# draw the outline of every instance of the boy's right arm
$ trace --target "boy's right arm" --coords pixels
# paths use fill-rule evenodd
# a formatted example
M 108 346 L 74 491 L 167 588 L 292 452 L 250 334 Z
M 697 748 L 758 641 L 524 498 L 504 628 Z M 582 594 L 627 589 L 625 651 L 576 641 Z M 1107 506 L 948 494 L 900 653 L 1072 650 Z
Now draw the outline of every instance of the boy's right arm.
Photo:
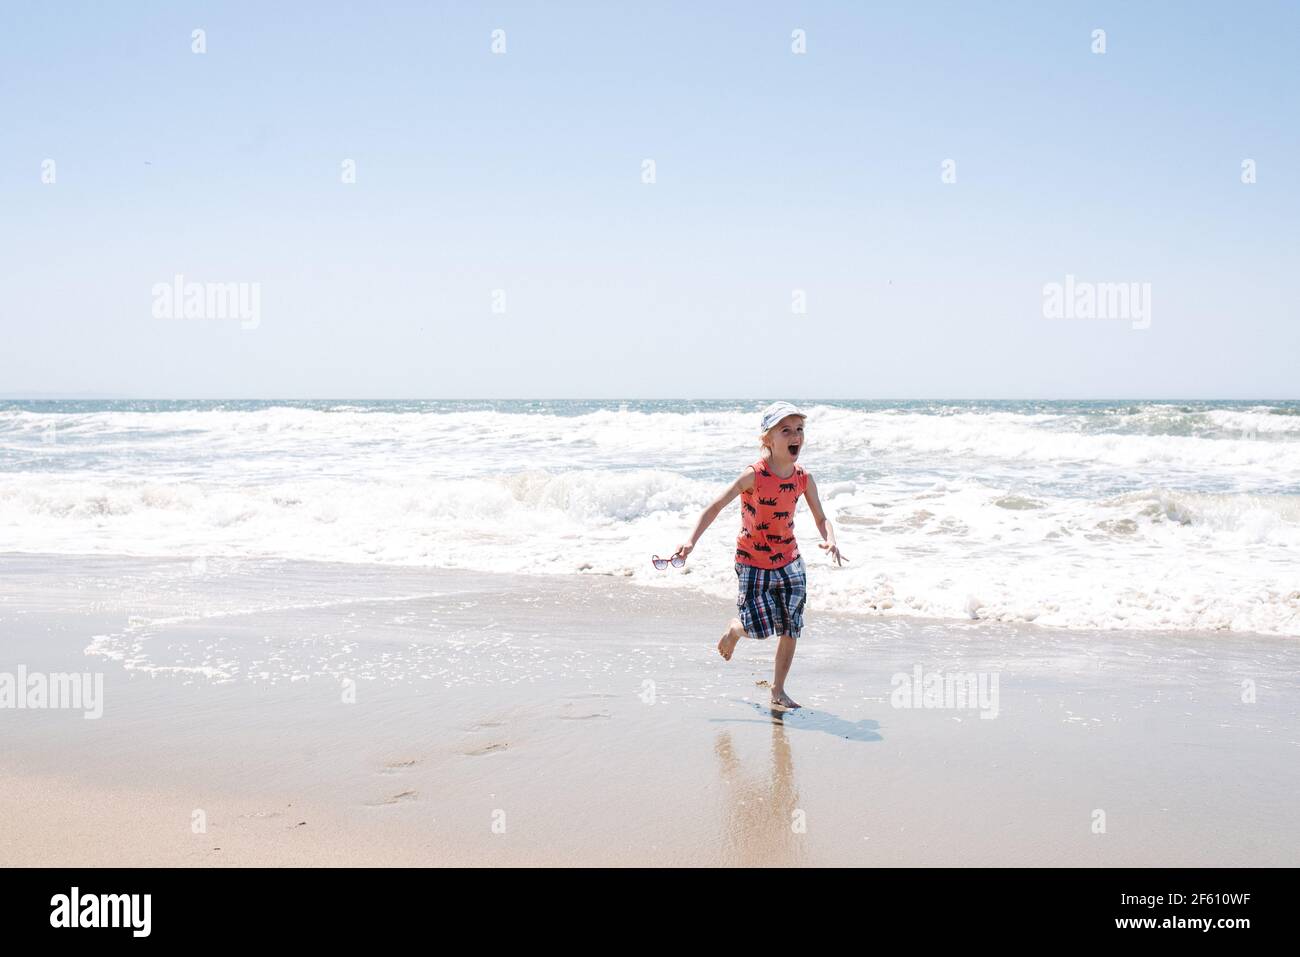
M 752 467 L 747 467 L 735 481 L 712 503 L 702 512 L 688 540 L 677 549 L 675 555 L 685 558 L 691 552 L 702 535 L 724 508 L 742 492 L 752 490 L 754 486 L 754 472 Z

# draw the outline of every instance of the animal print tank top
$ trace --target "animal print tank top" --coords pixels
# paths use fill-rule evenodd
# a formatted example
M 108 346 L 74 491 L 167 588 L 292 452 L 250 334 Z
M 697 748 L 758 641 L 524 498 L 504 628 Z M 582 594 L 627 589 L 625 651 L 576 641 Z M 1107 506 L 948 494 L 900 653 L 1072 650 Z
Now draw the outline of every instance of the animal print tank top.
M 742 528 L 737 539 L 736 561 L 754 567 L 769 569 L 780 568 L 800 557 L 792 525 L 797 501 L 807 488 L 807 474 L 802 467 L 795 465 L 793 474 L 786 478 L 777 477 L 765 459 L 754 463 L 755 483 L 752 491 L 741 491 Z

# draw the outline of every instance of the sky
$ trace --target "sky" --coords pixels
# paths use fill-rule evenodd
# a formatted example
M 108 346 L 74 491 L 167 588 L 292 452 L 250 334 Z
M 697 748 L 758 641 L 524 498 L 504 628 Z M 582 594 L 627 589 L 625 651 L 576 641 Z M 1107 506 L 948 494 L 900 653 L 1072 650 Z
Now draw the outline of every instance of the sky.
M 1293 3 L 349 3 L 5 2 L 0 26 L 0 394 L 197 398 L 749 398 L 1294 398 L 1300 394 L 1300 185 L 1300 6 Z M 1045 285 L 1132 283 L 1149 294 L 1149 314 L 1109 319 L 1045 316 Z M 178 275 L 187 284 L 241 283 L 257 315 L 166 314 L 165 293 Z

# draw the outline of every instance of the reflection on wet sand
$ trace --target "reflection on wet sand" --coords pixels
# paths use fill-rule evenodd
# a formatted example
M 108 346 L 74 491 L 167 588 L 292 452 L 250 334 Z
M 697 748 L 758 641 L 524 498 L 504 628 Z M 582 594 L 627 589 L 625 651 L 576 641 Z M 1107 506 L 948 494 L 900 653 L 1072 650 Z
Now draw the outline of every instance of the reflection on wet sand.
M 770 761 L 748 772 L 735 752 L 730 731 L 719 731 L 715 744 L 722 779 L 724 809 L 722 859 L 720 863 L 747 866 L 790 866 L 802 863 L 805 850 L 803 846 L 802 818 L 795 778 L 790 744 L 781 720 L 772 720 Z
M 732 719 L 732 723 L 754 724 L 766 721 L 771 727 L 770 760 L 747 770 L 737 754 L 730 730 L 719 730 L 715 743 L 723 789 L 724 816 L 721 864 L 748 866 L 796 866 L 807 862 L 808 850 L 805 828 L 805 810 L 801 807 L 788 728 L 821 731 L 854 741 L 881 741 L 878 722 L 867 719 L 851 722 L 829 713 L 806 710 L 784 712 L 748 702 L 763 718 Z

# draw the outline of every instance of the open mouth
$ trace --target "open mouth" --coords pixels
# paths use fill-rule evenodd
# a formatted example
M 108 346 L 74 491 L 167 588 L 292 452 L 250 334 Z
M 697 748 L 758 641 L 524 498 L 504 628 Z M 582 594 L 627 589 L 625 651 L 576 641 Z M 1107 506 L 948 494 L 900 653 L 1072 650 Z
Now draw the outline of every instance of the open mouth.
M 797 456 L 800 447 L 794 444 L 788 445 L 788 450 L 791 456 L 793 457 Z

